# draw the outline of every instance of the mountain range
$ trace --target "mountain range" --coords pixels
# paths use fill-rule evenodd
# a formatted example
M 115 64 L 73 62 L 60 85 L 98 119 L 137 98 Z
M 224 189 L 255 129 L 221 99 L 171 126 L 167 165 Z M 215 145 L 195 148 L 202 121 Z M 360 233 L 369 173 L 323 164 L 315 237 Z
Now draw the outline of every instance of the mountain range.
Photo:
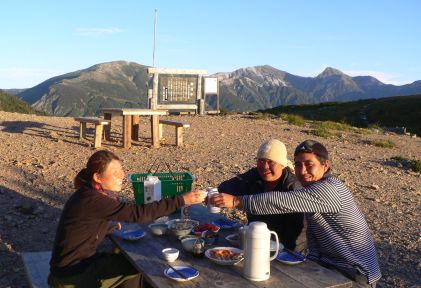
M 417 94 L 421 94 L 421 81 L 416 81 L 410 84 L 399 86 L 383 83 L 371 76 L 360 76 L 352 77 L 334 68 L 327 68 L 321 73 L 315 77 L 303 77 L 291 74 L 268 65 L 243 68 L 229 73 L 218 73 L 213 75 L 219 78 L 220 108 L 227 111 L 252 111 L 285 105 L 308 104 L 336 101 L 350 101 L 355 100 Z M 76 116 L 97 115 L 102 107 L 147 107 L 147 85 L 148 79 L 147 66 L 125 61 L 115 61 L 95 65 L 91 67 L 51 78 L 31 88 L 15 92 L 16 96 L 28 103 L 34 108 L 52 115 L 69 116 Z

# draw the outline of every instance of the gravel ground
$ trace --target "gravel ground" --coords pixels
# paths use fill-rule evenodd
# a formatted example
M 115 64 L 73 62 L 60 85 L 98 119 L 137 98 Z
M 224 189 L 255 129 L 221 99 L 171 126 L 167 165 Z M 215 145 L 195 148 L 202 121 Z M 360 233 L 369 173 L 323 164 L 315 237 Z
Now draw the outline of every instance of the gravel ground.
M 174 129 L 165 129 L 163 145 L 157 149 L 150 148 L 150 130 L 147 118 L 141 118 L 141 138 L 131 149 L 123 150 L 117 140 L 121 135 L 120 121 L 113 122 L 113 134 L 115 141 L 105 141 L 102 148 L 111 150 L 121 157 L 126 173 L 142 173 L 147 171 L 155 159 L 166 161 L 173 171 L 191 171 L 195 176 L 194 189 L 217 185 L 223 180 L 245 171 L 254 165 L 257 148 L 265 139 L 278 138 L 287 145 L 290 158 L 296 145 L 306 139 L 312 138 L 325 144 L 331 154 L 333 165 L 333 173 L 345 182 L 353 192 L 356 201 L 366 216 L 377 246 L 383 277 L 378 287 L 421 287 L 421 257 L 420 246 L 421 242 L 420 207 L 421 183 L 420 173 L 412 172 L 390 158 L 398 156 L 421 160 L 421 139 L 395 134 L 342 132 L 337 138 L 325 139 L 311 135 L 311 128 L 290 125 L 279 119 L 257 119 L 247 115 L 228 115 L 224 116 L 173 116 L 167 117 L 191 123 L 191 127 L 184 132 L 185 147 L 174 147 Z M 78 140 L 78 123 L 71 118 L 61 117 L 50 117 L 0 112 L 0 283 L 0 287 L 28 287 L 20 254 L 23 251 L 34 251 L 51 250 L 57 223 L 64 203 L 72 192 L 72 181 L 77 172 L 82 169 L 93 150 L 89 140 Z M 380 148 L 368 144 L 373 140 L 389 140 L 396 144 L 396 148 Z M 130 183 L 126 183 L 122 198 L 132 202 L 133 196 Z M 168 171 L 162 164 L 160 171 Z

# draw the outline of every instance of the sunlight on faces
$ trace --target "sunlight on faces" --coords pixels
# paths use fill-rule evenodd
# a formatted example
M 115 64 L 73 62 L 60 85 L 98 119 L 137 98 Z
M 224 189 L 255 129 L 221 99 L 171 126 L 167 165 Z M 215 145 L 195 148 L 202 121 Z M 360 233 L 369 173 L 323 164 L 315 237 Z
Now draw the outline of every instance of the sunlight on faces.
M 108 165 L 106 169 L 103 173 L 99 174 L 100 173 L 95 173 L 93 177 L 95 181 L 95 182 L 99 183 L 104 190 L 109 190 L 114 192 L 118 192 L 122 190 L 122 186 L 124 178 L 125 178 L 125 174 L 120 161 L 116 160 L 112 160 Z
M 329 168 L 330 164 L 329 159 L 323 164 L 319 161 L 314 153 L 307 153 L 303 152 L 298 154 L 295 158 L 295 173 L 298 179 L 303 186 L 309 185 L 321 179 Z
M 272 160 L 263 158 L 259 158 L 257 161 L 257 169 L 260 176 L 264 181 L 269 182 L 275 181 L 279 179 L 281 177 L 283 170 L 284 167 L 280 164 L 279 163 Z

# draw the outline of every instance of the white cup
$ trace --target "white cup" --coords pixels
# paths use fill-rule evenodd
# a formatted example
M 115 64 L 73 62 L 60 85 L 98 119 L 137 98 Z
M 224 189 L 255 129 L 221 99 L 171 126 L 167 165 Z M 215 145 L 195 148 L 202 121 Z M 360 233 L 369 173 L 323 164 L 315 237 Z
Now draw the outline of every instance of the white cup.
M 175 248 L 166 248 L 162 250 L 162 255 L 165 260 L 169 262 L 173 262 L 178 258 L 179 254 L 179 250 Z
M 206 188 L 208 200 L 208 209 L 210 213 L 220 213 L 221 209 L 221 208 L 215 206 L 210 203 L 210 199 L 217 194 L 219 194 L 218 190 L 217 188 L 213 188 L 209 187 L 210 188 Z

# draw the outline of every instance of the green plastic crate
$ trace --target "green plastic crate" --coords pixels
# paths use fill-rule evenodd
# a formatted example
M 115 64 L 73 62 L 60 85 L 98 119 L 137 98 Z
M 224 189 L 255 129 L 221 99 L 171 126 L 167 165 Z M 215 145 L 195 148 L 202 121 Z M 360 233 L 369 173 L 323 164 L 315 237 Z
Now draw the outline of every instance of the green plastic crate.
M 134 174 L 129 175 L 129 179 L 132 184 L 134 192 L 135 200 L 137 204 L 144 204 L 144 182 L 149 174 L 150 175 L 157 176 L 161 182 L 161 188 L 162 198 L 183 194 L 185 192 L 191 191 L 193 180 L 194 182 L 194 176 L 189 172 L 171 172 L 167 173 L 161 172 L 163 173 L 156 173 L 152 174 L 148 173 Z

